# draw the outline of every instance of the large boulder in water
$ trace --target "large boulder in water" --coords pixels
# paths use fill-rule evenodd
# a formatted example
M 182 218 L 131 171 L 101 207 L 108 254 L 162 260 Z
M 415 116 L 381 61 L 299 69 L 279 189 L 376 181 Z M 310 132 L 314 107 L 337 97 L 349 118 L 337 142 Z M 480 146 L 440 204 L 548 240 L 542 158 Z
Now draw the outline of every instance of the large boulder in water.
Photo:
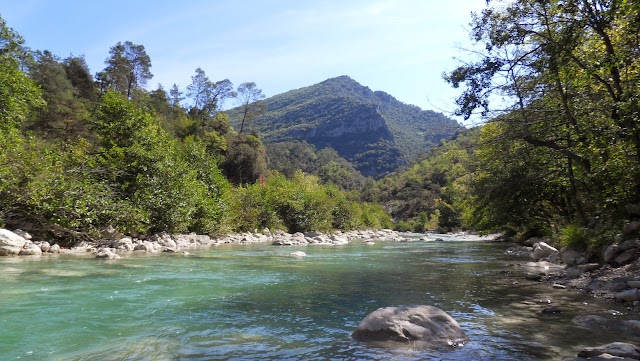
M 419 305 L 421 306 L 406 306 L 381 308 L 371 313 L 362 320 L 352 335 L 355 340 L 366 342 L 382 342 L 411 343 L 411 347 L 461 346 L 468 339 L 457 322 L 448 314 L 435 306 Z

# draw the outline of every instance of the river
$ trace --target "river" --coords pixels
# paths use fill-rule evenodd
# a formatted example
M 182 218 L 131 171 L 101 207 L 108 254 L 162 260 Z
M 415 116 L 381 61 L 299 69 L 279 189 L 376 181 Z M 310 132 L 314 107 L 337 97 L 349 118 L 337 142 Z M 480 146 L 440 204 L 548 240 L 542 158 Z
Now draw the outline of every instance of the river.
M 0 257 L 0 360 L 390 360 L 555 360 L 576 355 L 582 347 L 617 341 L 638 343 L 639 339 L 610 332 L 593 332 L 571 323 L 574 316 L 592 314 L 615 318 L 638 318 L 627 310 L 573 291 L 552 288 L 547 284 L 524 280 L 525 269 L 513 265 L 527 261 L 504 255 L 505 244 L 463 241 L 450 237 L 447 242 L 424 242 L 416 238 L 409 242 L 376 242 L 373 246 L 357 240 L 345 246 L 276 247 L 266 244 L 228 245 L 181 254 L 134 254 L 112 261 L 70 255 L 50 256 L 35 260 L 29 257 Z M 374 348 L 351 339 L 350 334 L 367 314 L 381 307 L 417 304 L 436 305 L 452 315 L 471 339 L 465 346 L 452 350 L 426 350 Z M 540 312 L 548 306 L 558 306 L 563 313 L 547 315 Z M 289 257 L 293 251 L 303 251 L 308 255 L 303 258 Z

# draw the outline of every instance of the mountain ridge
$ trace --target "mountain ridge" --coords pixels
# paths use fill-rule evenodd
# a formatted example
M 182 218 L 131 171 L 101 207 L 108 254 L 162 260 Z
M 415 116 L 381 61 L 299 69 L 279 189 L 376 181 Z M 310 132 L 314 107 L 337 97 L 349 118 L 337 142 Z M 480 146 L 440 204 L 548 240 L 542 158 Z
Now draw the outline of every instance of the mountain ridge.
M 345 75 L 342 75 L 305 87 L 278 94 L 264 100 L 267 104 L 267 111 L 254 120 L 254 126 L 266 143 L 274 143 L 296 140 L 303 140 L 319 148 L 331 147 L 348 160 L 364 175 L 379 178 L 407 164 L 421 154 L 426 152 L 440 141 L 453 135 L 460 127 L 456 121 L 441 114 L 428 110 L 423 110 L 416 106 L 403 103 L 384 91 L 374 91 Z M 228 111 L 232 124 L 237 127 L 239 120 L 238 107 Z

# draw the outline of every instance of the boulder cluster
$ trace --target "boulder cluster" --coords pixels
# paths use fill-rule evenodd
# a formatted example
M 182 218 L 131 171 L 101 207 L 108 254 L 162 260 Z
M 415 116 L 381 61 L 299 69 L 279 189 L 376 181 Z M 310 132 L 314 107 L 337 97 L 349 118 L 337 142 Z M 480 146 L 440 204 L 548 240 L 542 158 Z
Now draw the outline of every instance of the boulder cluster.
M 390 230 L 364 230 L 326 234 L 318 232 L 297 233 L 291 234 L 279 230 L 272 232 L 266 228 L 261 231 L 231 234 L 223 237 L 212 237 L 193 233 L 189 234 L 176 234 L 160 233 L 149 236 L 143 235 L 126 236 L 119 234 L 114 229 L 108 229 L 104 231 L 100 240 L 92 243 L 84 242 L 70 249 L 62 248 L 58 244 L 51 245 L 45 241 L 33 241 L 29 234 L 20 230 L 10 231 L 6 229 L 0 229 L 0 256 L 26 255 L 40 256 L 44 253 L 69 253 L 94 254 L 96 258 L 109 259 L 119 259 L 121 254 L 129 252 L 141 252 L 156 253 L 160 252 L 175 253 L 179 252 L 186 253 L 189 248 L 217 246 L 223 244 L 236 244 L 269 243 L 280 246 L 321 245 L 329 246 L 344 245 L 355 239 L 373 239 L 389 241 L 402 241 L 403 239 L 397 232 Z
M 52 245 L 48 242 L 44 241 L 33 241 L 31 235 L 21 230 L 17 230 L 13 232 L 5 229 L 0 229 L 0 256 L 25 255 L 39 256 L 45 253 L 61 253 L 61 247 L 56 244 Z
M 550 245 L 551 241 L 534 238 L 528 239 L 521 245 L 508 248 L 506 253 L 518 256 L 525 257 L 534 261 L 527 264 L 540 265 L 544 266 L 527 273 L 524 278 L 535 281 L 548 281 L 559 288 L 567 288 L 579 289 L 592 294 L 597 297 L 615 300 L 619 302 L 627 303 L 631 306 L 640 307 L 640 242 L 637 236 L 640 231 L 640 222 L 630 222 L 625 226 L 622 234 L 616 236 L 615 243 L 605 248 L 601 254 L 580 252 L 566 248 L 558 249 Z

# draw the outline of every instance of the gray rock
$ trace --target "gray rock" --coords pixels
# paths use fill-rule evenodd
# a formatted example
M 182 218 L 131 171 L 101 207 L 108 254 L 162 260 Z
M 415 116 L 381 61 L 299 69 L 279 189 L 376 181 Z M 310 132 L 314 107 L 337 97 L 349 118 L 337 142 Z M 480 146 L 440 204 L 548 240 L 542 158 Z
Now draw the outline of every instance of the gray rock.
M 639 301 L 640 299 L 640 290 L 635 288 L 633 289 L 626 290 L 616 293 L 615 296 L 616 299 L 628 302 Z
M 597 291 L 606 289 L 608 284 L 607 282 L 600 279 L 593 279 L 587 284 L 586 289 L 590 291 Z
M 640 360 L 640 349 L 634 345 L 627 343 L 616 342 L 597 347 L 589 347 L 582 350 L 578 353 L 578 357 L 588 358 L 600 356 L 606 354 L 619 357 L 624 357 L 636 360 Z
M 640 288 L 640 280 L 631 280 L 627 282 L 628 287 L 633 288 Z
M 525 275 L 525 279 L 533 281 L 540 281 L 542 277 L 542 275 L 535 273 L 526 273 Z
M 571 321 L 575 324 L 581 327 L 588 329 L 593 332 L 599 332 L 603 331 L 620 333 L 632 337 L 640 334 L 640 320 L 631 320 L 609 319 L 605 317 L 597 315 L 584 315 L 582 316 L 577 316 Z
M 562 313 L 561 309 L 559 307 L 555 306 L 545 307 L 541 312 L 543 314 L 557 314 Z
M 629 279 L 625 277 L 617 277 L 619 278 L 615 278 L 610 281 L 606 283 L 605 288 L 612 291 L 617 292 L 627 289 L 628 287 L 627 283 Z
M 147 252 L 156 252 L 158 248 L 156 247 L 157 243 L 154 243 L 146 240 L 142 242 L 145 247 Z
M 115 253 L 109 248 L 101 248 L 97 250 L 96 254 L 96 258 L 109 259 L 118 259 L 121 257 Z
M 627 236 L 631 235 L 636 234 L 640 231 L 640 221 L 633 221 L 624 225 L 623 230 L 623 236 Z
M 51 246 L 48 251 L 50 253 L 60 253 L 61 251 L 61 247 L 57 244 L 55 244 Z
M 619 249 L 623 251 L 629 250 L 629 249 L 633 248 L 637 248 L 640 246 L 638 240 L 636 239 L 629 239 L 619 244 Z
M 615 259 L 621 252 L 621 251 L 618 245 L 611 245 L 606 248 L 606 249 L 603 256 L 603 260 L 607 263 L 612 263 Z
M 532 255 L 532 259 L 539 260 L 543 258 L 549 257 L 553 255 L 558 253 L 558 250 L 544 242 L 540 242 L 535 245 Z
M 20 229 L 17 229 L 12 232 L 22 237 L 26 240 L 32 240 L 32 236 L 27 232 Z
M 51 247 L 50 243 L 45 241 L 43 242 L 35 242 L 40 248 L 43 253 L 48 252 Z
M 33 243 L 29 242 L 23 246 L 19 253 L 21 255 L 25 255 L 38 256 L 42 255 L 42 252 L 41 247 Z
M 28 242 L 23 237 L 15 233 L 5 229 L 0 229 L 0 256 L 17 255 L 19 254 L 23 246 Z
M 577 268 L 584 272 L 588 272 L 594 270 L 595 270 L 601 267 L 601 265 L 597 263 L 586 263 L 588 264 L 583 264 L 578 266 Z
M 134 250 L 134 245 L 132 239 L 129 237 L 125 237 L 118 240 L 113 243 L 114 248 L 121 250 L 130 251 Z
M 388 307 L 379 309 L 371 313 L 362 320 L 352 335 L 355 340 L 366 342 L 389 342 L 410 343 L 414 347 L 461 346 L 468 339 L 456 321 L 448 314 L 439 308 L 432 306 L 421 305 L 417 306 Z
M 632 262 L 638 258 L 638 248 L 632 248 L 625 251 L 615 258 L 614 264 L 619 265 L 624 265 Z
M 565 277 L 572 279 L 580 277 L 585 271 L 577 267 L 573 267 L 568 269 L 564 272 Z
M 568 250 L 564 252 L 563 252 L 561 256 L 561 261 L 566 264 L 571 266 L 573 265 L 577 265 L 586 263 L 586 258 L 579 252 L 572 250 Z

